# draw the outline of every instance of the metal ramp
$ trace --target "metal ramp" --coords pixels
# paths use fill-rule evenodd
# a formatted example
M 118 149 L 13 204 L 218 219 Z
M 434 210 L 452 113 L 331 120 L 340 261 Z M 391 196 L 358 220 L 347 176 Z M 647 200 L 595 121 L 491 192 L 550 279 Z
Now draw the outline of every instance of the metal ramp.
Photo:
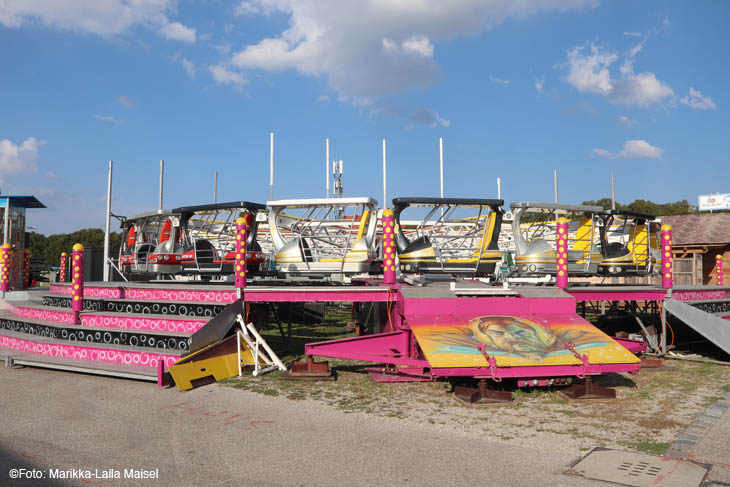
M 285 371 L 285 366 L 252 324 L 246 322 L 244 300 L 239 298 L 201 328 L 192 336 L 190 351 L 168 369 L 178 388 L 183 391 L 238 375 L 241 376 L 244 368 L 251 368 L 254 376 L 277 369 Z M 240 329 L 231 334 L 236 325 L 240 325 Z
M 730 354 L 730 322 L 717 315 L 709 313 L 693 305 L 674 299 L 665 299 L 664 304 L 665 310 L 669 312 L 673 315 L 726 353 Z

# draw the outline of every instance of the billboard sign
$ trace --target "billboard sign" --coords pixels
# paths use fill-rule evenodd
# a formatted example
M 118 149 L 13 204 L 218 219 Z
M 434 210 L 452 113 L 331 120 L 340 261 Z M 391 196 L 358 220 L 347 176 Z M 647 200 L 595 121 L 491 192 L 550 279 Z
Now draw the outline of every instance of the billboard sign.
M 713 210 L 723 210 L 730 209 L 730 193 L 723 194 L 698 195 L 698 208 L 700 211 Z

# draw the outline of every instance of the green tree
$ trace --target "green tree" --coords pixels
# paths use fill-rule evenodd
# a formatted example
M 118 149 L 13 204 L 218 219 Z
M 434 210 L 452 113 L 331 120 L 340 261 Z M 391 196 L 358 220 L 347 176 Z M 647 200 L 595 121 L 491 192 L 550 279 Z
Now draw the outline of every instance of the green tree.
M 83 229 L 70 234 L 55 234 L 47 237 L 41 234 L 35 232 L 31 232 L 30 237 L 30 248 L 33 256 L 43 259 L 48 265 L 57 266 L 60 264 L 60 256 L 62 252 L 72 253 L 73 244 L 80 243 L 86 248 L 91 247 L 103 247 L 104 243 L 104 230 L 98 229 Z M 110 255 L 115 256 L 120 245 L 121 239 L 121 232 L 110 232 Z
M 616 202 L 616 208 L 626 210 L 658 216 L 681 215 L 689 214 L 697 212 L 687 200 L 683 200 L 664 204 L 658 204 L 649 200 L 639 199 L 627 205 Z M 585 201 L 581 204 L 600 206 L 607 210 L 611 208 L 611 198 L 601 198 L 603 199 Z

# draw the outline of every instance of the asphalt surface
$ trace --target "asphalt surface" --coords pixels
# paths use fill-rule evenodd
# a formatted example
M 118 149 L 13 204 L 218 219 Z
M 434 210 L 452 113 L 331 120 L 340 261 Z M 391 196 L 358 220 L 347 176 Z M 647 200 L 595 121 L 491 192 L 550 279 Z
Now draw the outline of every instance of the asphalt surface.
M 314 401 L 295 401 L 214 385 L 183 393 L 173 389 L 160 389 L 149 383 L 29 368 L 0 368 L 0 485 L 45 486 L 67 485 L 214 486 L 348 486 L 453 485 L 586 486 L 613 485 L 564 474 L 580 457 L 569 457 L 547 444 L 524 449 L 490 438 L 478 439 L 413 421 L 382 418 L 359 413 L 346 414 Z M 730 414 L 725 415 L 707 436 L 707 454 L 718 462 L 728 464 L 726 440 L 730 434 Z M 27 469 L 44 478 L 10 479 L 12 469 Z M 50 479 L 50 474 L 78 475 L 79 471 L 97 476 L 85 479 Z M 145 479 L 125 478 L 125 474 L 145 472 L 158 477 Z M 121 478 L 102 478 L 118 473 Z

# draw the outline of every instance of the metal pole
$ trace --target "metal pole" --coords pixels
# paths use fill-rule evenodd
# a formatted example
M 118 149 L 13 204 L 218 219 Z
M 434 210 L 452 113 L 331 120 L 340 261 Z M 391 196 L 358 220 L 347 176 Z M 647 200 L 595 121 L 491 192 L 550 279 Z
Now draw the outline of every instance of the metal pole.
M 442 199 L 444 196 L 444 186 L 443 163 L 443 140 L 441 137 L 439 140 L 440 166 L 440 195 Z
M 218 178 L 218 174 L 217 170 L 214 174 L 214 185 L 213 198 L 213 202 L 214 204 L 217 203 L 217 194 Z
M 614 175 L 615 174 L 611 173 L 611 191 L 612 209 L 614 210 L 616 209 L 615 192 L 615 184 Z
M 159 205 L 158 210 L 161 212 L 163 208 L 163 196 L 164 174 L 164 160 L 160 159 L 160 168 L 159 191 Z
M 111 209 L 112 187 L 112 181 L 113 161 L 110 160 L 108 166 L 108 191 L 107 198 L 106 221 L 104 244 L 104 256 L 103 279 L 106 283 L 110 281 L 110 267 L 109 263 L 110 253 L 110 221 Z
M 324 176 L 325 184 L 324 197 L 329 199 L 330 195 L 330 141 L 329 136 L 325 141 L 325 147 L 326 145 L 324 160 Z
M 497 179 L 497 199 L 501 199 L 501 179 L 499 176 Z
M 554 172 L 554 187 L 555 199 L 555 203 L 558 203 L 558 180 L 557 169 L 555 169 Z
M 270 188 L 269 199 L 273 201 L 273 195 L 274 173 L 274 134 L 272 131 L 270 134 Z
M 384 137 L 382 140 L 382 154 L 383 160 L 382 158 L 383 174 L 383 208 L 387 208 L 387 194 L 386 187 L 387 189 L 386 166 L 386 140 Z

